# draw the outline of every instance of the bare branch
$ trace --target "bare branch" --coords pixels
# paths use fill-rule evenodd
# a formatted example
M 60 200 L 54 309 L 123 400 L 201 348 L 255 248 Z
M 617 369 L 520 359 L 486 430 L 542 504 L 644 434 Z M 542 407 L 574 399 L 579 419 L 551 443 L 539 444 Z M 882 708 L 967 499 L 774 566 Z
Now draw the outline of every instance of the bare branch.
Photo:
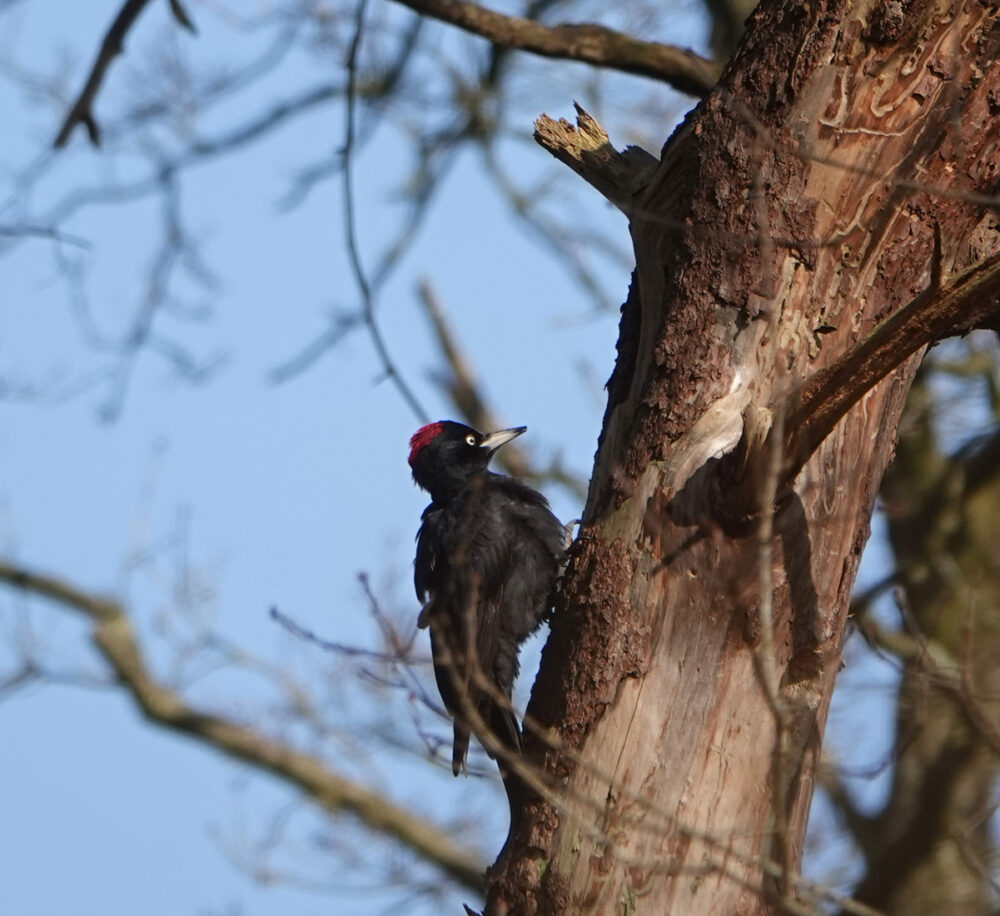
M 988 257 L 952 278 L 942 278 L 940 230 L 935 226 L 930 282 L 927 289 L 876 326 L 870 333 L 830 365 L 819 371 L 790 393 L 778 407 L 788 416 L 782 481 L 784 488 L 791 484 L 814 452 L 844 416 L 879 382 L 922 348 L 946 337 L 966 333 L 988 321 L 1000 312 L 1000 252 Z M 765 440 L 756 446 L 757 455 L 749 455 L 750 466 L 760 467 Z M 744 484 L 754 475 L 737 472 L 736 480 Z M 744 457 L 748 447 L 742 442 L 733 454 Z M 740 511 L 752 513 L 755 509 L 748 504 L 739 506 Z
M 546 215 L 541 205 L 545 183 L 531 188 L 524 188 L 518 183 L 516 171 L 509 170 L 494 143 L 487 141 L 482 144 L 484 166 L 508 202 L 513 216 L 535 235 L 548 248 L 565 271 L 591 298 L 597 311 L 607 311 L 618 298 L 604 289 L 593 256 L 599 255 L 617 263 L 618 268 L 629 270 L 632 265 L 632 255 L 622 251 L 607 232 L 583 232 L 573 217 L 564 212 L 556 216 Z M 584 244 L 588 250 L 582 250 Z
M 433 329 L 438 347 L 449 369 L 449 376 L 441 380 L 442 387 L 462 417 L 472 426 L 481 430 L 499 429 L 502 425 L 495 412 L 491 409 L 467 360 L 454 336 L 437 294 L 429 280 L 425 279 L 418 284 L 418 300 L 423 307 Z M 531 476 L 532 472 L 527 454 L 517 443 L 511 443 L 498 454 L 497 459 L 509 473 L 519 477 Z
M 481 430 L 499 429 L 505 424 L 490 406 L 459 343 L 453 333 L 438 296 L 429 281 L 425 279 L 418 284 L 418 298 L 430 322 L 439 349 L 449 369 L 449 374 L 439 381 L 461 417 L 472 426 Z M 535 464 L 526 450 L 511 442 L 494 459 L 511 475 L 541 482 L 550 482 L 560 485 L 575 498 L 582 501 L 586 496 L 586 481 L 563 466 L 558 454 L 546 467 Z
M 611 145 L 608 134 L 595 119 L 574 101 L 577 117 L 576 128 L 563 118 L 556 122 L 545 114 L 536 120 L 534 137 L 541 146 L 583 178 L 626 215 L 631 215 L 636 193 L 641 191 L 659 160 L 639 147 L 631 146 L 620 152 Z
M 181 0 L 169 0 L 170 9 L 176 21 L 193 34 L 197 34 L 197 30 L 189 15 L 180 1 Z
M 355 113 L 357 77 L 357 62 L 364 26 L 364 16 L 367 0 L 359 0 L 355 16 L 355 26 L 348 54 L 347 69 L 348 74 L 343 153 L 342 186 L 344 201 L 344 219 L 349 259 L 362 300 L 364 321 L 384 371 L 384 377 L 390 379 L 420 422 L 428 422 L 428 415 L 398 370 L 388 351 L 387 346 L 375 318 L 375 305 L 373 291 L 361 262 L 356 228 L 353 186 L 353 156 L 355 137 L 354 117 Z
M 871 646 L 886 650 L 924 673 L 933 685 L 952 697 L 966 720 L 994 755 L 1000 757 L 1000 724 L 994 720 L 975 691 L 966 668 L 953 658 L 939 641 L 930 639 L 918 631 L 911 632 L 890 630 L 868 616 L 858 619 L 858 630 Z M 907 620 L 911 627 L 915 627 L 913 620 Z
M 39 678 L 39 672 L 36 666 L 28 659 L 20 665 L 17 669 L 5 675 L 0 678 L 0 699 L 25 687 Z
M 744 22 L 756 5 L 756 0 L 701 0 L 712 21 L 711 36 L 711 47 L 718 57 L 724 59 L 730 56 L 744 31 Z
M 791 394 L 787 403 L 789 436 L 784 480 L 793 481 L 810 456 L 844 415 L 876 384 L 920 349 L 943 338 L 969 331 L 1000 310 L 1000 253 L 992 255 L 948 281 L 942 281 L 940 264 L 941 250 L 939 230 L 936 226 L 930 285 L 927 290 L 879 324 L 860 342 L 831 365 L 813 375 L 799 390 Z
M 495 44 L 551 58 L 579 61 L 596 66 L 659 80 L 688 95 L 703 97 L 711 90 L 721 70 L 717 62 L 704 58 L 687 49 L 641 40 L 593 23 L 547 26 L 532 20 L 501 14 L 464 0 L 395 0 L 403 5 L 423 15 L 429 16 L 485 38 Z
M 57 149 L 65 146 L 76 124 L 83 124 L 93 145 L 100 146 L 100 130 L 93 113 L 93 104 L 111 62 L 123 51 L 125 37 L 150 0 L 128 0 L 120 9 L 107 32 L 83 89 L 68 113 L 53 144 Z M 176 20 L 190 31 L 195 32 L 194 26 L 178 0 L 170 0 L 171 9 Z
M 56 228 L 32 225 L 8 226 L 0 224 L 0 238 L 36 238 L 49 239 L 59 244 L 65 244 L 84 249 L 91 249 L 91 244 L 87 239 L 77 236 L 63 233 Z
M 849 833 L 852 839 L 867 858 L 871 856 L 875 839 L 873 827 L 873 820 L 859 809 L 850 794 L 836 763 L 824 755 L 817 768 L 817 783 L 825 792 L 834 810 Z
M 248 726 L 189 705 L 182 696 L 160 683 L 147 667 L 128 616 L 118 601 L 85 592 L 62 580 L 0 561 L 0 581 L 64 606 L 89 618 L 94 626 L 92 637 L 99 652 L 147 719 L 156 725 L 173 730 L 276 776 L 302 791 L 329 813 L 351 813 L 368 828 L 392 838 L 469 889 L 481 893 L 483 864 L 466 849 L 456 846 L 449 836 L 427 821 L 386 800 L 384 796 L 332 772 L 321 759 L 289 747 Z

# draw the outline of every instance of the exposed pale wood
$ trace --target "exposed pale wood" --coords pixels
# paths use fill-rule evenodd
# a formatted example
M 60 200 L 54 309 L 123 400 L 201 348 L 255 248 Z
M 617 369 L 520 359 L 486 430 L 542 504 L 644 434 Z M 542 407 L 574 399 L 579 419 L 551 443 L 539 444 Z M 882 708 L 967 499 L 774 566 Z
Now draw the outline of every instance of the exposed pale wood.
M 608 134 L 595 119 L 578 104 L 574 103 L 577 114 L 576 126 L 563 119 L 556 121 L 544 114 L 536 120 L 534 137 L 539 144 L 572 169 L 626 215 L 631 215 L 637 195 L 644 189 L 658 162 L 656 158 L 639 147 L 631 146 L 622 151 L 616 150 L 611 144 Z

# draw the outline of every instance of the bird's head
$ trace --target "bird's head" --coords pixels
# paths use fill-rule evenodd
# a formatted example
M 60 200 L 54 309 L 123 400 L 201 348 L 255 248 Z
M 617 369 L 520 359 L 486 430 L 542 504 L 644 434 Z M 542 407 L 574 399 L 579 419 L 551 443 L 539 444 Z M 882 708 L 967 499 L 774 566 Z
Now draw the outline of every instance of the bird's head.
M 440 421 L 424 426 L 411 437 L 409 461 L 415 482 L 435 498 L 443 498 L 460 490 L 473 476 L 485 472 L 492 456 L 498 448 L 525 432 L 526 427 L 517 427 L 484 434 L 466 425 L 452 421 Z

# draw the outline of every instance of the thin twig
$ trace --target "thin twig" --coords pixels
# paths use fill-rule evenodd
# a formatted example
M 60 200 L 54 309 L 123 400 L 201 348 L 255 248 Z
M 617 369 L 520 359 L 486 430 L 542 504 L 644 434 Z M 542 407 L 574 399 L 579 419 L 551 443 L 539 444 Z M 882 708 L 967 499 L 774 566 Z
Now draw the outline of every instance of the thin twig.
M 332 813 L 350 813 L 371 829 L 395 840 L 438 867 L 458 883 L 477 892 L 482 890 L 481 863 L 467 849 L 458 846 L 447 833 L 424 819 L 388 801 L 383 795 L 334 773 L 323 760 L 271 738 L 258 729 L 190 705 L 183 696 L 160 682 L 147 666 L 128 614 L 117 600 L 88 593 L 56 577 L 44 575 L 0 560 L 0 581 L 83 614 L 91 623 L 93 641 L 110 669 L 147 718 L 158 726 L 173 730 L 274 775 L 308 795 L 319 806 Z
M 387 653 L 329 640 L 319 636 L 312 630 L 302 625 L 275 607 L 271 607 L 268 616 L 296 638 L 312 644 L 325 651 L 351 658 L 356 657 L 391 664 L 401 660 L 399 653 Z
M 994 720 L 982 702 L 976 695 L 968 675 L 963 676 L 963 668 L 939 641 L 930 639 L 920 631 L 911 615 L 907 611 L 905 617 L 909 631 L 899 631 L 886 628 L 873 619 L 867 618 L 858 621 L 858 630 L 870 645 L 887 652 L 920 670 L 934 686 L 953 698 L 967 721 L 994 755 L 1000 758 L 1000 723 Z
M 496 411 L 492 409 L 454 333 L 436 292 L 428 279 L 418 282 L 417 297 L 429 320 L 442 356 L 449 369 L 450 374 L 438 380 L 461 417 L 470 425 L 481 430 L 495 430 L 504 426 Z M 558 454 L 548 466 L 541 466 L 533 462 L 527 451 L 512 443 L 500 451 L 495 460 L 508 474 L 542 483 L 549 482 L 560 485 L 575 499 L 581 502 L 586 498 L 587 486 L 585 478 L 565 469 Z
M 45 238 L 61 244 L 65 244 L 89 250 L 92 246 L 89 240 L 78 236 L 63 233 L 56 228 L 31 225 L 12 226 L 0 225 L 0 238 Z
M 100 130 L 93 112 L 93 105 L 104 78 L 114 58 L 123 51 L 125 37 L 150 0 L 127 0 L 120 9 L 108 30 L 83 88 L 65 118 L 53 145 L 57 148 L 64 147 L 77 124 L 84 124 L 92 145 L 100 146 Z M 170 5 L 176 20 L 191 32 L 195 32 L 194 26 L 178 0 L 170 0 Z
M 773 854 L 780 870 L 775 878 L 783 907 L 787 910 L 794 899 L 794 881 L 798 873 L 791 840 L 788 808 L 791 791 L 789 710 L 781 693 L 775 631 L 773 565 L 775 506 L 783 459 L 785 413 L 780 405 L 772 416 L 766 461 L 758 492 L 757 566 L 758 608 L 760 638 L 756 659 L 760 680 L 773 717 L 774 739 L 772 750 L 771 810 L 773 819 Z M 763 144 L 759 131 L 755 131 L 752 149 L 756 162 L 752 175 L 751 194 L 757 225 L 761 284 L 773 302 L 775 294 L 769 273 L 775 262 L 765 186 L 762 174 Z M 769 307 L 770 341 L 768 358 L 773 376 L 771 385 L 780 390 L 786 382 L 779 351 L 779 308 Z
M 354 31 L 349 49 L 347 61 L 347 85 L 342 180 L 346 242 L 351 266 L 362 300 L 364 319 L 377 354 L 382 364 L 385 378 L 390 379 L 420 422 L 427 423 L 429 416 L 401 375 L 391 357 L 375 318 L 373 294 L 360 258 L 357 236 L 353 188 L 353 164 L 352 160 L 355 138 L 355 114 L 358 56 L 364 29 L 364 16 L 368 0 L 359 0 L 355 15 Z

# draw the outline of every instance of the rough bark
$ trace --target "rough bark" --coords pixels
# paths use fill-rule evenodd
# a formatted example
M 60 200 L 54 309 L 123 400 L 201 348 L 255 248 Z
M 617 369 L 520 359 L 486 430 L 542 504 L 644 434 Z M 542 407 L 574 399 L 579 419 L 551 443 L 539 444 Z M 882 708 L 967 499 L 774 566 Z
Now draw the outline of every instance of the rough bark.
M 928 286 L 935 223 L 941 230 L 940 269 L 952 273 L 995 251 L 996 224 L 961 193 L 991 194 L 997 174 L 995 109 L 1000 92 L 995 12 L 982 4 L 906 3 L 905 17 L 893 19 L 880 4 L 764 2 L 720 85 L 680 126 L 630 212 L 637 267 L 622 319 L 618 357 L 583 525 L 529 707 L 528 753 L 549 789 L 522 804 L 514 837 L 493 875 L 488 910 L 499 913 L 762 913 L 780 899 L 789 908 L 809 890 L 795 878 L 829 699 L 839 665 L 848 601 L 879 481 L 892 452 L 894 432 L 919 354 L 872 388 L 819 447 L 787 492 L 779 492 L 771 536 L 760 550 L 758 533 L 770 525 L 769 500 L 756 521 L 728 513 L 735 479 L 718 456 L 736 447 L 747 419 L 763 428 L 781 399 Z M 764 464 L 748 484 L 765 494 L 769 484 Z

